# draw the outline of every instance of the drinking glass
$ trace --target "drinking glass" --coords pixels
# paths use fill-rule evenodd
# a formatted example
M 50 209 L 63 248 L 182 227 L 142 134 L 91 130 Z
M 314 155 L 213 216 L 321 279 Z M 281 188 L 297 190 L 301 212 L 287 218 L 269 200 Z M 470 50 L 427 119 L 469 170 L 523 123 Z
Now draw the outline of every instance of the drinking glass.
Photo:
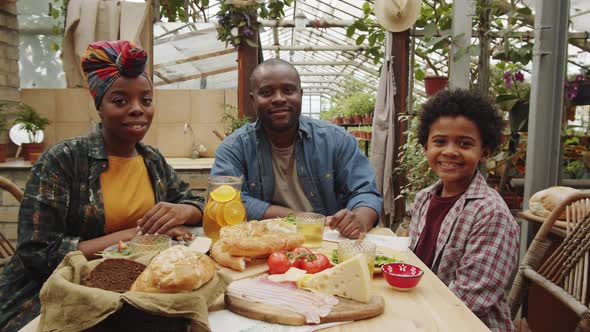
M 376 244 L 366 240 L 347 240 L 339 242 L 337 250 L 338 254 L 338 259 L 339 263 L 343 262 L 361 253 L 365 256 L 367 262 L 369 273 L 369 277 L 373 278 L 374 264 L 376 253 Z
M 323 215 L 315 213 L 298 213 L 296 217 L 297 232 L 303 235 L 305 239 L 303 246 L 312 248 L 317 247 L 321 247 L 323 240 L 323 236 L 326 217 Z

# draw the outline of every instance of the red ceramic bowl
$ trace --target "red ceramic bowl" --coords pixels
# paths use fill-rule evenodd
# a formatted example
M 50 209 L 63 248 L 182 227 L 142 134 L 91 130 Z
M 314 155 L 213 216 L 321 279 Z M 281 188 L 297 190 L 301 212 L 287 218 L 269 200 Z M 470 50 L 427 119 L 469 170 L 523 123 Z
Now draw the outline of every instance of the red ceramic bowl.
M 390 284 L 393 288 L 401 291 L 405 291 L 409 290 L 413 288 L 418 284 L 422 277 L 424 273 L 424 271 L 418 267 L 410 264 L 404 263 L 390 263 L 382 266 L 383 275 L 388 284 Z

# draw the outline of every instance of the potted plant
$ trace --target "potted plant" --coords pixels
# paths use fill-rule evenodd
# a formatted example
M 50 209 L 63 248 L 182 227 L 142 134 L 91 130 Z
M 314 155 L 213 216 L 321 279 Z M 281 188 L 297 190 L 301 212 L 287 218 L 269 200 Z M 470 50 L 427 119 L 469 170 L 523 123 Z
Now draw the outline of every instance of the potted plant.
M 222 116 L 222 120 L 226 122 L 227 126 L 225 132 L 226 136 L 228 136 L 236 130 L 246 124 L 251 122 L 249 117 L 245 116 L 241 118 L 239 116 L 237 107 L 229 104 L 223 104 L 224 112 Z
M 23 156 L 25 160 L 30 160 L 32 153 L 41 153 L 44 149 L 44 144 L 41 140 L 40 133 L 50 123 L 48 119 L 38 114 L 33 108 L 28 105 L 21 103 L 19 106 L 19 110 L 16 114 L 16 117 L 14 121 L 15 124 L 20 124 L 22 129 L 23 129 L 27 132 L 30 143 L 23 143 L 22 146 Z
M 530 99 L 530 84 L 525 81 L 524 75 L 518 66 L 514 64 L 501 64 L 492 69 L 492 88 L 494 95 L 496 95 L 496 102 L 502 110 L 508 112 L 509 126 L 511 132 L 524 132 L 528 130 L 529 99 Z
M 567 81 L 565 86 L 566 96 L 568 100 L 570 105 L 590 105 L 590 78 L 586 76 L 589 75 L 577 74 L 574 79 Z
M 429 97 L 433 96 L 441 90 L 446 88 L 448 85 L 448 77 L 444 76 L 425 76 L 424 80 L 426 95 Z
M 0 162 L 6 162 L 7 144 L 7 140 L 4 136 L 7 128 L 7 120 L 5 112 L 6 110 L 6 104 L 0 104 L 0 137 L 4 138 L 0 141 Z

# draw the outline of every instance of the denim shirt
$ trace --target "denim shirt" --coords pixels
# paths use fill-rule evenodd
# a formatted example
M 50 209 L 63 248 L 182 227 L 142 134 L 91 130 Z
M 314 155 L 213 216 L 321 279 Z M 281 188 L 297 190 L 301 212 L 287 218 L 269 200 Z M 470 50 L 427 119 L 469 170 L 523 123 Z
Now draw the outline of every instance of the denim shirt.
M 351 210 L 357 207 L 371 207 L 380 216 L 382 205 L 382 198 L 376 187 L 374 171 L 369 161 L 359 148 L 356 139 L 342 128 L 324 121 L 316 120 L 301 116 L 294 150 L 296 167 L 304 191 L 315 212 L 326 215 L 331 215 L 344 208 Z M 224 140 L 217 150 L 214 164 L 211 171 L 211 176 L 243 176 L 242 199 L 246 207 L 248 219 L 261 219 L 270 204 L 273 193 L 274 183 L 271 156 L 271 145 L 259 120 L 254 123 L 244 125 Z

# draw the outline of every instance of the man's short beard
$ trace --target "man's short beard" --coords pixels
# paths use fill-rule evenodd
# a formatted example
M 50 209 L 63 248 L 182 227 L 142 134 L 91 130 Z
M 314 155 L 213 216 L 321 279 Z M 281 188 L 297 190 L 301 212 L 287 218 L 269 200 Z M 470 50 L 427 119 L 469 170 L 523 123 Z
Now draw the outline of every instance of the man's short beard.
M 299 119 L 300 115 L 300 111 L 296 113 L 292 113 L 292 115 L 289 120 L 287 124 L 283 125 L 274 125 L 272 121 L 268 115 L 262 118 L 262 123 L 264 127 L 265 128 L 270 131 L 279 133 L 285 131 L 294 127 L 297 126 Z

